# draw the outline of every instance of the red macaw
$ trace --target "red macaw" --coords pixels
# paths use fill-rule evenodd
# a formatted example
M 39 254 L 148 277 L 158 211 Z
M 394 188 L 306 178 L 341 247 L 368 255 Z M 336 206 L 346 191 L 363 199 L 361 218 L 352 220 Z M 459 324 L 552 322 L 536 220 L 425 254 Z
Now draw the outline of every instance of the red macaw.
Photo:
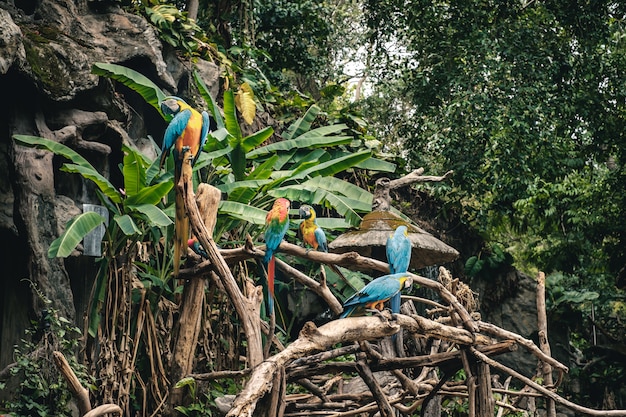
M 382 311 L 385 302 L 396 294 L 399 294 L 402 288 L 410 286 L 413 281 L 407 273 L 399 273 L 380 276 L 369 283 L 363 288 L 345 301 L 344 306 L 344 311 L 339 318 L 349 317 L 356 312 L 360 312 L 366 309 L 374 309 Z
M 318 250 L 324 252 L 328 252 L 328 246 L 326 236 L 322 228 L 317 225 L 315 210 L 311 206 L 303 205 L 299 209 L 300 218 L 305 219 L 299 224 L 299 229 L 304 243 L 310 245 L 314 250 Z
M 268 297 L 267 303 L 268 307 L 268 313 L 273 315 L 274 309 L 274 288 L 275 266 L 275 258 L 274 254 L 277 250 L 285 235 L 289 227 L 289 215 L 290 201 L 284 198 L 278 198 L 274 203 L 272 208 L 268 213 L 266 217 L 266 228 L 264 234 L 264 238 L 266 245 L 265 255 L 263 260 L 267 269 L 267 275 Z
M 160 167 L 162 167 L 171 149 L 173 149 L 175 168 L 175 185 L 179 183 L 184 158 L 190 158 L 192 167 L 197 160 L 207 139 L 210 123 L 207 111 L 201 113 L 191 107 L 183 99 L 173 96 L 169 96 L 161 101 L 160 107 L 163 114 L 174 116 L 170 122 L 164 134 L 160 163 Z M 187 243 L 189 236 L 189 221 L 184 206 L 183 196 L 176 190 L 175 208 L 176 206 L 174 256 L 174 276 L 178 276 L 181 254 L 186 252 Z
M 386 253 L 390 271 L 391 274 L 407 272 L 410 263 L 412 247 L 411 242 L 408 236 L 408 227 L 403 225 L 397 227 L 394 233 L 387 239 L 386 246 Z M 401 297 L 399 292 L 390 301 L 392 313 L 400 313 Z
M 192 249 L 195 253 L 204 259 L 208 259 L 208 255 L 204 248 L 203 247 L 195 237 L 193 238 L 188 239 L 188 247 Z

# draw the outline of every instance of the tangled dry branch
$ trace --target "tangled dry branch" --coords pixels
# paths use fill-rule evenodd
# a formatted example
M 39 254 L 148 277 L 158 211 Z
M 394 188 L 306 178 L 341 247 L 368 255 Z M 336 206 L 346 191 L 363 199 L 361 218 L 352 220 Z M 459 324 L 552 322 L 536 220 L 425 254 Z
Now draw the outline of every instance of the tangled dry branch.
M 395 409 L 408 415 L 420 407 L 424 408 L 435 396 L 468 397 L 471 412 L 477 416 L 494 416 L 494 405 L 516 411 L 515 400 L 521 396 L 544 396 L 563 406 L 591 415 L 626 415 L 626 410 L 598 411 L 572 404 L 555 393 L 563 375 L 569 369 L 545 353 L 531 341 L 516 334 L 476 319 L 476 296 L 466 285 L 454 279 L 446 269 L 441 268 L 439 282 L 413 274 L 413 283 L 436 292 L 441 300 L 428 318 L 415 314 L 384 315 L 380 317 L 363 317 L 334 320 L 318 328 L 312 323 L 306 324 L 297 340 L 253 368 L 244 372 L 248 379 L 243 390 L 237 395 L 226 416 L 276 415 L 281 416 L 309 415 L 313 412 L 325 415 L 348 416 L 377 410 L 383 415 L 392 415 Z M 498 362 L 492 357 L 518 348 L 522 346 L 540 362 L 556 370 L 559 375 L 556 383 L 546 388 Z M 304 250 L 298 246 L 284 242 L 279 246 L 282 252 L 323 263 L 345 266 L 356 270 L 371 269 L 388 272 L 388 264 L 352 253 L 338 255 Z M 212 252 L 209 260 L 184 273 L 198 273 L 208 270 L 216 270 L 215 266 L 263 256 L 263 252 L 248 241 L 243 248 Z M 338 314 L 342 307 L 323 282 L 318 282 L 280 262 L 279 269 L 316 293 Z M 492 386 L 491 369 L 518 379 L 527 386 L 519 391 Z M 394 351 L 394 347 L 389 348 L 391 336 L 400 333 L 407 342 Z M 466 371 L 467 380 L 461 385 L 450 380 L 460 368 Z M 286 394 L 286 384 L 297 384 L 309 394 Z M 506 393 L 506 401 L 495 402 L 493 392 Z M 211 244 L 210 236 L 199 236 L 201 243 Z M 412 299 L 403 305 L 403 311 L 411 311 Z M 193 228 L 202 234 L 201 226 Z M 206 378 L 220 378 L 215 374 Z

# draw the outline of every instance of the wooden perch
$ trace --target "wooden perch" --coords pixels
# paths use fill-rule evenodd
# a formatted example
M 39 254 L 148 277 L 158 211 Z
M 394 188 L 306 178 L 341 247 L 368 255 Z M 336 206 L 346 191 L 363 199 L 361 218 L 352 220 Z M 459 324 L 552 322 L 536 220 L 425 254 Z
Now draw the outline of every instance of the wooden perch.
M 341 254 L 329 253 L 319 251 L 307 250 L 301 246 L 282 241 L 279 247 L 279 252 L 299 257 L 328 265 L 334 265 L 346 267 L 352 270 L 370 271 L 375 270 L 382 272 L 389 273 L 389 269 L 387 263 L 359 255 L 357 252 L 349 252 Z M 252 251 L 244 247 L 233 249 L 223 249 L 219 252 L 230 265 L 250 258 L 251 255 L 258 256 L 262 256 L 264 252 L 262 250 L 263 246 L 260 246 Z M 209 265 L 202 265 L 206 268 Z
M 479 330 L 477 322 L 472 318 L 466 309 L 462 306 L 454 295 L 440 283 L 431 279 L 410 273 L 414 285 L 417 284 L 423 287 L 434 290 L 439 293 L 442 299 L 450 305 L 460 317 L 467 330 L 473 333 L 478 333 Z
M 70 366 L 62 352 L 54 351 L 53 354 L 53 359 L 59 370 L 67 382 L 70 390 L 76 399 L 80 415 L 84 417 L 98 417 L 110 414 L 115 414 L 122 416 L 123 413 L 121 408 L 114 404 L 105 404 L 92 409 L 89 398 L 89 392 L 87 388 L 83 387 L 73 370 Z
M 306 416 L 312 413 L 346 415 L 377 411 L 384 415 L 393 415 L 396 409 L 409 415 L 431 398 L 446 396 L 466 397 L 477 416 L 494 415 L 494 404 L 517 412 L 515 406 L 493 399 L 493 392 L 503 392 L 491 386 L 491 368 L 507 373 L 527 384 L 530 390 L 517 393 L 504 390 L 508 396 L 517 398 L 541 396 L 578 412 L 591 415 L 626 416 L 625 410 L 600 411 L 593 410 L 571 403 L 554 392 L 555 386 L 542 386 L 488 357 L 516 348 L 519 343 L 544 364 L 544 381 L 549 382 L 548 374 L 553 369 L 559 372 L 558 384 L 568 368 L 550 356 L 549 347 L 541 341 L 541 348 L 519 335 L 481 321 L 472 315 L 473 308 L 455 287 L 411 273 L 413 284 L 436 291 L 442 301 L 436 304 L 438 317 L 436 321 L 414 314 L 397 314 L 393 321 L 387 312 L 381 313 L 386 320 L 376 316 L 354 317 L 332 321 L 318 328 L 312 323 L 306 323 L 298 339 L 263 362 L 259 313 L 262 296 L 261 288 L 253 286 L 250 280 L 245 281 L 246 288 L 243 294 L 227 265 L 265 254 L 248 239 L 244 247 L 236 249 L 218 250 L 206 225 L 212 220 L 200 215 L 191 190 L 190 178 L 186 177 L 183 185 L 186 204 L 194 233 L 209 255 L 210 259 L 180 273 L 187 278 L 192 274 L 208 274 L 229 296 L 241 320 L 248 343 L 249 368 L 240 374 L 215 373 L 205 376 L 211 378 L 229 377 L 238 378 L 250 372 L 249 380 L 234 401 L 227 416 L 246 416 L 266 412 L 270 415 Z M 388 273 L 388 264 L 353 253 L 337 254 L 311 251 L 283 241 L 278 249 L 283 253 L 330 265 L 340 265 L 355 270 L 372 270 Z M 409 333 L 418 346 L 431 339 L 433 350 L 430 355 L 388 358 L 370 348 L 361 353 L 355 342 L 382 339 L 401 330 Z M 326 285 L 308 277 L 281 261 L 277 261 L 278 268 L 318 294 L 337 315 L 343 307 Z M 333 373 L 359 373 L 363 379 L 366 392 L 342 392 L 342 377 Z M 448 381 L 450 371 L 466 368 L 468 378 L 464 386 L 456 386 Z M 286 395 L 287 382 L 300 384 L 313 397 Z M 335 357 L 348 354 L 357 355 L 356 360 L 324 362 Z M 422 367 L 422 372 L 414 379 L 402 369 Z M 378 371 L 393 384 L 393 394 L 379 380 Z M 408 184 L 410 177 L 405 182 L 388 183 L 389 189 Z M 329 393 L 330 389 L 339 378 L 337 393 Z M 452 351 L 438 353 L 439 345 Z M 347 344 L 342 347 L 326 351 L 337 344 Z M 441 379 L 432 370 L 439 367 Z M 541 292 L 540 288 L 536 300 L 540 304 Z M 413 173 L 413 177 L 421 175 L 421 171 Z M 540 332 L 544 326 L 540 316 Z M 547 342 L 547 329 L 544 333 Z
M 53 358 L 57 366 L 67 382 L 70 390 L 76 399 L 80 415 L 84 415 L 91 410 L 91 406 L 89 396 L 89 392 L 87 388 L 83 387 L 61 351 L 53 351 Z
M 169 403 L 172 408 L 182 403 L 185 389 L 176 387 L 177 382 L 184 376 L 192 372 L 196 346 L 200 329 L 205 290 L 205 281 L 202 276 L 197 275 L 185 282 L 180 305 L 180 318 L 175 332 L 170 376 L 172 388 L 170 388 Z M 203 183 L 198 186 L 197 204 L 202 214 L 202 221 L 206 225 L 207 233 L 212 236 L 221 196 L 221 192 L 215 187 Z M 187 166 L 190 168 L 189 164 L 183 164 Z
M 546 356 L 551 357 L 551 351 L 548 339 L 548 331 L 547 316 L 545 298 L 545 273 L 539 272 L 537 279 L 536 296 L 536 300 L 538 319 L 539 348 Z M 553 381 L 552 368 L 548 362 L 540 361 L 540 368 L 542 373 L 544 384 L 549 387 L 552 387 L 554 383 Z M 556 409 L 554 401 L 551 398 L 546 400 L 547 417 L 556 417 Z
M 543 386 L 524 376 L 518 372 L 503 365 L 491 359 L 485 355 L 479 352 L 471 346 L 470 349 L 474 355 L 482 361 L 489 365 L 518 379 L 523 382 L 528 386 L 541 393 L 546 397 L 578 413 L 595 416 L 604 416 L 608 417 L 615 416 L 626 416 L 626 410 L 596 410 L 587 408 L 576 404 L 569 401 Z
M 263 299 L 262 287 L 253 285 L 250 279 L 246 281 L 246 292 L 248 296 L 244 296 L 224 259 L 221 255 L 201 215 L 194 195 L 191 174 L 191 170 L 183 170 L 183 181 L 176 185 L 183 194 L 192 230 L 196 237 L 207 253 L 211 267 L 220 279 L 240 319 L 248 343 L 247 347 L 248 361 L 252 367 L 263 361 L 263 354 L 261 332 L 259 319 L 260 313 L 260 306 Z M 190 164 L 186 162 L 183 167 Z
M 289 361 L 316 352 L 322 351 L 337 343 L 348 343 L 368 339 L 379 339 L 396 333 L 401 327 L 397 324 L 389 321 L 385 324 L 377 317 L 359 317 L 347 319 L 336 320 L 318 328 L 311 322 L 306 323 L 300 334 L 299 338 L 291 344 L 283 351 L 269 358 L 258 366 L 254 371 L 244 389 L 240 392 L 227 416 L 252 416 L 258 402 L 266 393 L 272 389 L 272 383 L 275 373 Z
M 123 414 L 122 410 L 119 406 L 111 404 L 105 404 L 95 408 L 82 417 L 96 417 L 105 416 L 111 414 L 122 416 Z
M 448 178 L 453 175 L 453 171 L 449 171 L 442 176 L 423 176 L 424 168 L 419 168 L 398 179 L 392 180 L 385 177 L 380 178 L 376 181 L 374 195 L 372 203 L 372 211 L 389 211 L 391 207 L 391 203 L 390 190 L 413 184 L 417 182 L 439 182 Z
M 453 175 L 454 171 L 452 170 L 447 171 L 443 176 L 428 176 L 422 175 L 424 171 L 424 167 L 421 167 L 400 178 L 390 181 L 389 188 L 394 189 L 409 185 L 418 182 L 440 182 L 445 180 L 449 178 Z

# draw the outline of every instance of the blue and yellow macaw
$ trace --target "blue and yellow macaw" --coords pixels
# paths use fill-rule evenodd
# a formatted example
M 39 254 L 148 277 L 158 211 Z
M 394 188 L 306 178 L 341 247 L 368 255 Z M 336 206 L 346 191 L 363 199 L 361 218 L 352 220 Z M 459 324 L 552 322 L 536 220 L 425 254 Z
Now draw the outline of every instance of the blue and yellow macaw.
M 318 250 L 322 252 L 328 252 L 328 245 L 326 236 L 324 231 L 317 223 L 315 210 L 310 205 L 302 205 L 299 210 L 299 214 L 300 218 L 305 219 L 300 223 L 299 228 L 301 237 L 305 245 L 311 246 L 314 250 Z M 354 288 L 347 278 L 343 274 L 336 265 L 329 264 L 329 267 L 350 287 Z
M 189 157 L 192 167 L 199 157 L 207 138 L 210 122 L 208 114 L 205 110 L 201 113 L 191 107 L 183 99 L 173 96 L 168 96 L 161 101 L 160 106 L 163 115 L 173 116 L 164 134 L 160 163 L 161 168 L 173 148 L 175 170 L 174 181 L 177 186 L 180 178 L 184 159 Z M 175 205 L 176 210 L 175 225 L 174 262 L 174 276 L 178 276 L 181 254 L 186 252 L 189 236 L 189 220 L 184 205 L 183 197 L 176 187 L 176 196 Z
M 311 247 L 315 250 L 318 250 L 324 252 L 328 252 L 328 247 L 326 235 L 322 228 L 318 226 L 316 219 L 316 212 L 310 205 L 302 205 L 299 209 L 299 216 L 304 220 L 300 223 L 299 228 L 303 242 Z
M 363 288 L 345 301 L 344 306 L 344 311 L 339 318 L 345 318 L 357 313 L 362 313 L 366 309 L 374 309 L 382 311 L 385 302 L 401 291 L 403 287 L 411 285 L 412 281 L 409 274 L 405 273 L 399 273 L 380 276 L 369 283 Z
M 390 271 L 391 274 L 407 272 L 410 263 L 412 247 L 411 242 L 408 236 L 408 227 L 403 225 L 397 227 L 394 233 L 387 239 L 386 246 L 386 253 Z M 396 314 L 400 312 L 401 296 L 399 292 L 390 301 L 392 313 Z
M 275 253 L 280 245 L 289 227 L 289 215 L 290 201 L 284 198 L 278 198 L 274 203 L 272 208 L 266 216 L 266 228 L 264 234 L 264 238 L 266 245 L 265 255 L 263 261 L 266 266 L 267 272 L 267 276 L 268 298 L 267 302 L 268 308 L 268 314 L 273 314 L 274 310 L 274 289 L 275 267 Z

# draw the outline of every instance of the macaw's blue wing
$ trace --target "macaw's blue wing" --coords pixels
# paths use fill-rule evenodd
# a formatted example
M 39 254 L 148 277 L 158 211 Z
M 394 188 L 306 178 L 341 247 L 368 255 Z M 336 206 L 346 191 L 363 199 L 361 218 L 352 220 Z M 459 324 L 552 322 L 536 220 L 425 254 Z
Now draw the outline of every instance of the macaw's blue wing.
M 187 126 L 192 114 L 191 110 L 187 109 L 176 114 L 169 124 L 165 132 L 162 146 L 162 150 L 160 162 L 160 167 L 162 167 L 170 151 Z
M 353 313 L 355 309 L 365 307 L 374 306 L 388 300 L 400 291 L 408 275 L 402 274 L 392 274 L 379 277 L 369 283 L 362 289 L 346 300 L 344 304 L 344 311 L 340 317 L 344 318 L 349 316 Z
M 274 253 L 280 245 L 285 235 L 289 228 L 289 222 L 287 221 L 282 223 L 277 219 L 275 219 L 270 222 L 265 232 L 264 237 L 266 245 L 266 252 L 264 262 L 265 260 L 266 264 L 269 259 Z
M 388 238 L 386 246 L 386 253 L 390 271 L 391 274 L 407 272 L 410 263 L 412 247 L 411 242 L 408 236 L 408 230 L 406 226 L 399 226 L 396 230 L 393 235 Z
M 315 230 L 314 234 L 316 240 L 318 244 L 318 250 L 324 252 L 328 252 L 328 246 L 327 239 L 325 233 L 322 228 L 318 226 Z
M 405 226 L 398 226 L 392 236 L 388 238 L 386 246 L 386 251 L 390 272 L 391 274 L 407 272 L 410 262 L 412 247 L 411 242 L 408 236 L 408 228 Z M 390 303 L 391 311 L 396 314 L 400 312 L 401 300 L 400 292 L 399 292 L 391 298 Z

